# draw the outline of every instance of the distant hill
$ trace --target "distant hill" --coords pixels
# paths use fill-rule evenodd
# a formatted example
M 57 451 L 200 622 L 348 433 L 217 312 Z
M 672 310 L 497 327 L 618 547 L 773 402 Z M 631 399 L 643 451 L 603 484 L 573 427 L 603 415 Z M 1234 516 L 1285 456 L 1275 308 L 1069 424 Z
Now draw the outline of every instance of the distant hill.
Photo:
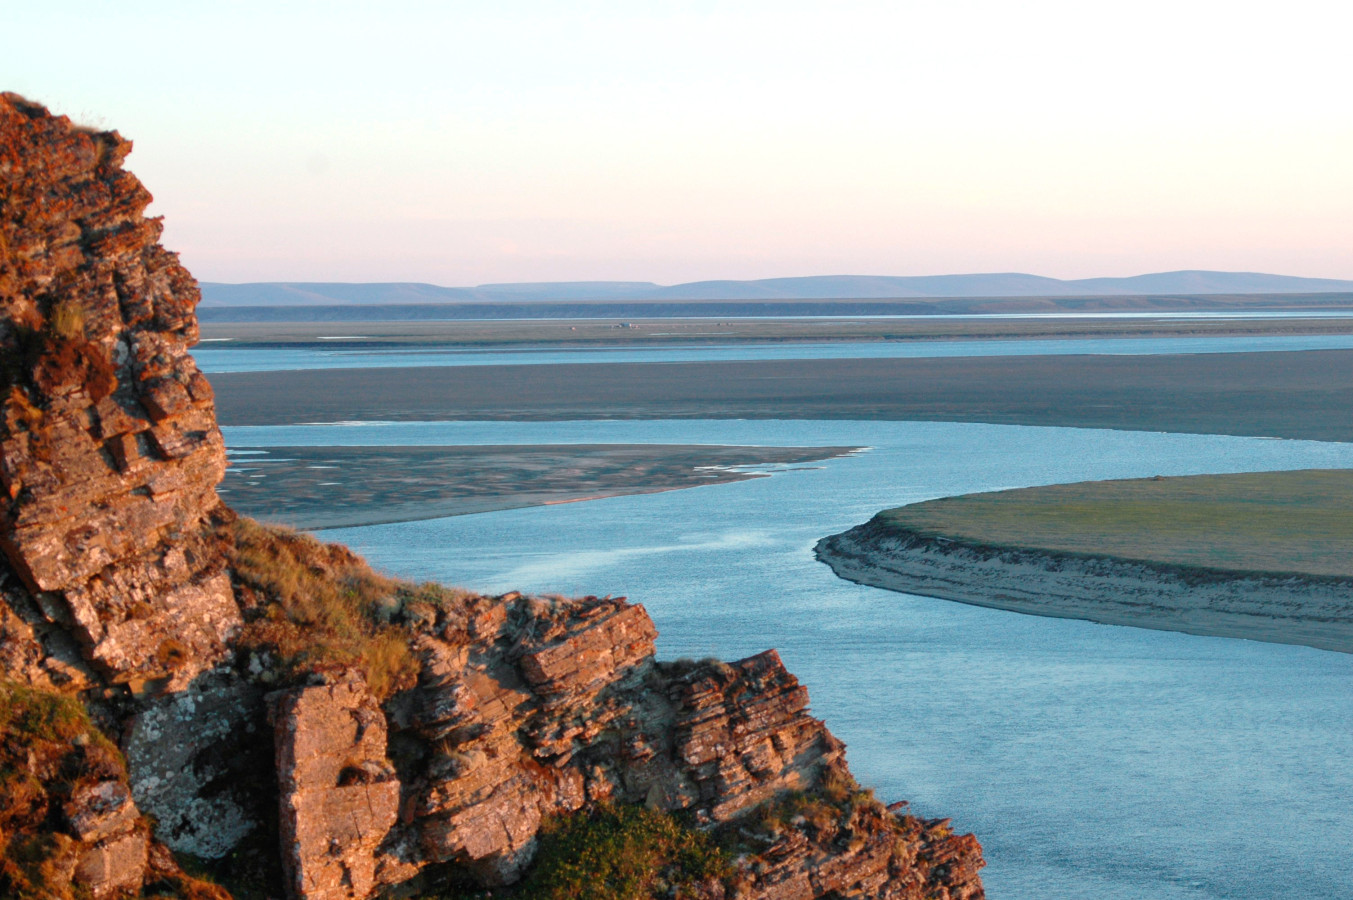
M 203 307 L 389 305 L 636 301 L 729 301 L 1108 296 L 1323 293 L 1353 291 L 1353 280 L 1318 279 L 1258 273 L 1188 270 L 1128 277 L 1063 280 L 1019 273 L 920 276 L 816 276 L 737 281 L 705 281 L 666 286 L 648 282 L 554 282 L 487 284 L 474 287 L 447 287 L 418 283 L 269 282 L 237 284 L 203 283 Z

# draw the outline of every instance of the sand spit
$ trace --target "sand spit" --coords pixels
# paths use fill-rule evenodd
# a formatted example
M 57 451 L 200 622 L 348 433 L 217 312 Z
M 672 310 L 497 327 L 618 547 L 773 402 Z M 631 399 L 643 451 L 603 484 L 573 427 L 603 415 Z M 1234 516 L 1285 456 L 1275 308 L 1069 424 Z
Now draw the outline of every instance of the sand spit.
M 923 536 L 870 522 L 817 542 L 815 554 L 843 579 L 891 590 L 1031 614 L 1189 633 L 1302 645 L 1341 652 L 1353 652 L 1353 578 L 1238 572 L 1182 567 L 1131 560 L 969 544 L 938 537 Z

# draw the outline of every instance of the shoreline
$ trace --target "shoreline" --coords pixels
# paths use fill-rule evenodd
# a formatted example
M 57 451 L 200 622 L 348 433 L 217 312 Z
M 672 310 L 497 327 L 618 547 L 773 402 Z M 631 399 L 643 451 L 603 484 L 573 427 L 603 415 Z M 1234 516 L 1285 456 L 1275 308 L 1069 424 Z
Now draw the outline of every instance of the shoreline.
M 1207 569 L 1121 558 L 983 545 L 904 531 L 871 522 L 822 539 L 814 547 L 815 556 L 843 579 L 883 589 L 1028 614 L 1195 634 L 1301 645 L 1334 652 L 1353 653 L 1353 578 Z

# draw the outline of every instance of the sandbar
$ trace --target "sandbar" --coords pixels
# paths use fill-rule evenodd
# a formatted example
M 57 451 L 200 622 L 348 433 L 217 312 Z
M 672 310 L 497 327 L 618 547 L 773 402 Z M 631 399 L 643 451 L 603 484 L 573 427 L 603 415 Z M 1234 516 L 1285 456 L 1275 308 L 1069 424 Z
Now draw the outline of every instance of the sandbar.
M 553 445 L 353 447 L 349 446 L 232 448 L 231 464 L 219 491 L 235 510 L 255 518 L 307 530 L 382 524 L 681 489 L 766 477 L 768 469 L 795 467 L 852 454 L 860 448 L 617 444 L 581 445 Z

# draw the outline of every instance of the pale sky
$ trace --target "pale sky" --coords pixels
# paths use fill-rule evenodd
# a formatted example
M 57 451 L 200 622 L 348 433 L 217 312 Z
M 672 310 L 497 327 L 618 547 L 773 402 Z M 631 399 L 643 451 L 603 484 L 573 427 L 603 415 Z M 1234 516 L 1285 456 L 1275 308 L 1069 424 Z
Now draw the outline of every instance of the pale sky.
M 546 280 L 690 280 L 829 274 L 914 275 L 1017 270 L 1068 279 L 1199 267 L 1353 279 L 1353 5 L 1334 2 L 784 2 L 272 2 L 188 3 L 0 0 L 0 90 L 14 90 L 85 123 L 117 128 L 137 144 L 128 164 L 155 195 L 152 213 L 166 216 L 165 241 L 201 280 L 421 281 L 447 285 Z

